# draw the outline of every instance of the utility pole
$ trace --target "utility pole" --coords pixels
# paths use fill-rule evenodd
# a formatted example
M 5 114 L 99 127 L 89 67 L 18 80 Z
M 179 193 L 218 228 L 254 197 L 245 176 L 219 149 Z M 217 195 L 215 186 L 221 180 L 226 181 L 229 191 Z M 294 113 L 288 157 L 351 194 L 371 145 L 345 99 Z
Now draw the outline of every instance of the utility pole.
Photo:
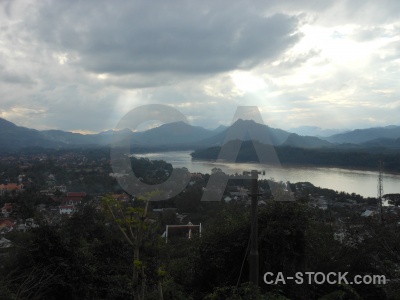
M 383 169 L 383 165 L 382 161 L 379 161 L 379 168 L 378 185 L 378 193 L 380 209 L 380 223 L 383 224 L 383 209 L 382 204 L 383 186 L 383 173 L 382 175 Z
M 258 174 L 265 174 L 265 172 L 259 172 L 256 170 L 251 170 L 251 172 L 243 172 L 246 176 L 250 173 L 251 177 L 251 222 L 251 246 L 249 260 L 249 278 L 250 282 L 257 286 L 258 286 L 259 272 L 259 263 L 258 240 L 258 198 L 261 194 L 258 191 Z

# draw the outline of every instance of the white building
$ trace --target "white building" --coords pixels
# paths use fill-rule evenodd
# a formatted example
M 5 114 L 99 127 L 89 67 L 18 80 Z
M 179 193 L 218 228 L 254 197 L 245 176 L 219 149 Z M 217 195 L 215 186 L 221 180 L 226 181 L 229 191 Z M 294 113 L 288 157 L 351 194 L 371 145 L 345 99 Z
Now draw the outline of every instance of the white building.
M 64 206 L 59 206 L 59 209 L 60 215 L 66 214 L 69 215 L 74 213 L 75 211 L 75 207 L 72 205 L 62 205 Z

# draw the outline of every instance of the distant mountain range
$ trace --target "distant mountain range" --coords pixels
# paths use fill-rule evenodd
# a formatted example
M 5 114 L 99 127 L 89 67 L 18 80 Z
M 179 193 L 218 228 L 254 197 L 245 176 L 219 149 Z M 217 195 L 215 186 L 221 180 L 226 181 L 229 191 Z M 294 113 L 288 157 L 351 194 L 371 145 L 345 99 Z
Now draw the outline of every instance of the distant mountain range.
M 301 136 L 297 134 L 294 133 L 289 135 L 285 142 L 284 142 L 280 145 L 284 146 L 288 146 L 302 148 L 312 148 L 325 147 L 329 147 L 333 146 L 333 144 L 327 141 L 326 141 L 314 136 Z
M 59 143 L 55 141 L 52 141 L 43 136 L 40 131 L 35 130 L 17 126 L 9 121 L 0 118 L 0 144 L 2 149 L 11 149 L 27 147 L 57 147 L 62 145 L 64 143 Z
M 279 145 L 286 141 L 290 133 L 286 131 L 279 129 L 275 129 L 265 125 L 257 123 L 251 120 L 245 120 L 239 119 L 233 124 L 219 133 L 208 138 L 201 140 L 196 144 L 199 146 L 218 146 L 222 145 L 227 142 L 233 140 L 257 140 L 265 144 Z
M 127 128 L 118 132 L 110 130 L 96 134 L 82 134 L 56 130 L 36 130 L 18 126 L 0 117 L 0 150 L 11 150 L 29 147 L 44 147 L 48 148 L 104 146 L 111 145 L 115 139 L 129 139 L 132 148 L 153 149 L 193 149 L 220 146 L 232 140 L 257 140 L 264 144 L 276 146 L 284 146 L 302 148 L 363 148 L 384 147 L 396 149 L 400 148 L 400 126 L 392 126 L 355 130 L 324 137 L 302 135 L 256 123 L 251 120 L 238 120 L 229 127 L 221 126 L 213 130 L 209 130 L 198 126 L 193 126 L 183 122 L 177 122 L 165 124 L 158 127 L 141 132 L 133 132 Z
M 370 128 L 366 129 L 358 129 L 344 133 L 337 134 L 327 137 L 326 140 L 333 143 L 348 143 L 359 144 L 363 143 L 377 139 L 385 138 L 390 139 L 396 139 L 400 138 L 400 126 L 391 126 Z
M 319 127 L 315 126 L 300 126 L 298 127 L 289 129 L 288 131 L 303 136 L 327 137 L 337 134 L 345 132 L 347 132 L 350 130 L 330 129 L 323 129 Z

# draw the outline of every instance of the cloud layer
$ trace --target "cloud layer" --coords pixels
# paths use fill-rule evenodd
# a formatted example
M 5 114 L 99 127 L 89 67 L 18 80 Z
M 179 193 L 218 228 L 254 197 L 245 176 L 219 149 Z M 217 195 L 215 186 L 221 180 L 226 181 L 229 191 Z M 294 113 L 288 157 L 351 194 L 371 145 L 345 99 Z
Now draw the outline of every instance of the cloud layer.
M 112 128 L 127 111 L 139 105 L 153 103 L 168 104 L 182 111 L 193 124 L 209 127 L 230 123 L 238 105 L 255 105 L 259 107 L 265 122 L 275 127 L 288 128 L 303 125 L 315 125 L 327 128 L 361 128 L 399 123 L 396 114 L 399 110 L 400 94 L 398 85 L 400 58 L 400 24 L 396 15 L 400 5 L 398 1 L 313 1 L 226 1 L 154 1 L 59 1 L 27 2 L 3 1 L 0 5 L 0 116 L 21 125 L 40 129 L 53 128 L 85 132 L 95 132 Z

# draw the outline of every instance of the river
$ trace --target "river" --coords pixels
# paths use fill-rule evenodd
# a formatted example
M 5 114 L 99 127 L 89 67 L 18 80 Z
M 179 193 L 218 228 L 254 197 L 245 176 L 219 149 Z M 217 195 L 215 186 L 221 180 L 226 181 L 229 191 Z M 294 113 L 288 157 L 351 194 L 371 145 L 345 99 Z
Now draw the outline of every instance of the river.
M 185 167 L 191 172 L 210 173 L 213 168 L 217 167 L 227 174 L 241 173 L 245 171 L 256 169 L 267 173 L 258 177 L 261 179 L 268 179 L 272 178 L 277 181 L 304 182 L 309 182 L 316 186 L 322 187 L 344 192 L 360 194 L 364 197 L 377 197 L 378 171 L 369 171 L 335 168 L 318 167 L 306 166 L 308 167 L 292 166 L 273 167 L 255 163 L 227 163 L 193 160 L 190 155 L 191 151 L 173 151 L 169 152 L 135 154 L 136 157 L 144 157 L 153 160 L 164 160 L 172 164 L 172 166 L 178 168 Z M 384 193 L 400 193 L 400 175 L 383 173 L 383 185 Z

